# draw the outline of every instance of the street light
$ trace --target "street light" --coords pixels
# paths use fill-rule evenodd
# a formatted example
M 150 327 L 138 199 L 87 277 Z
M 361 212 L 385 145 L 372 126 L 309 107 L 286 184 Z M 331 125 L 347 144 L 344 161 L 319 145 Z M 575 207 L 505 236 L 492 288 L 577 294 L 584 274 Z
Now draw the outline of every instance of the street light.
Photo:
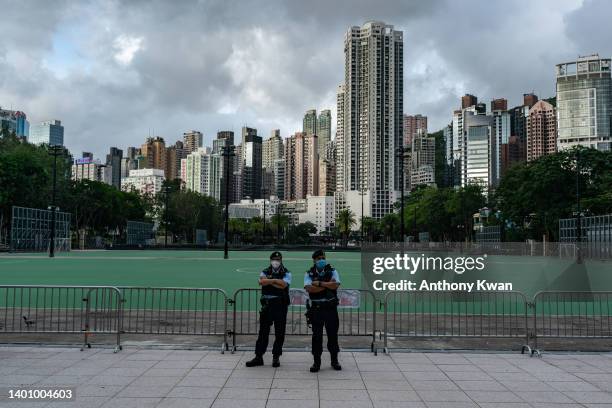
M 364 238 L 364 229 L 363 225 L 364 217 L 364 200 L 363 196 L 367 194 L 366 190 L 361 189 L 359 190 L 359 194 L 361 197 L 361 210 L 360 225 L 361 245 L 362 246 L 363 246 Z
M 165 185 L 162 190 L 164 194 L 164 233 L 165 231 L 164 247 L 167 248 L 168 244 L 168 226 L 169 222 L 168 217 L 168 208 L 169 200 L 170 186 L 166 185 Z
M 228 252 L 229 226 L 228 228 L 229 220 L 229 200 L 230 170 L 230 162 L 231 158 L 235 156 L 234 150 L 234 146 L 232 146 L 227 144 L 222 147 L 222 155 L 226 163 L 225 180 L 226 184 L 225 189 L 225 208 L 224 231 L 224 259 L 228 259 Z
M 56 214 L 57 210 L 56 201 L 57 177 L 57 156 L 62 155 L 64 150 L 63 146 L 55 145 L 50 145 L 49 148 L 49 154 L 53 156 L 53 166 L 52 189 L 52 200 L 50 208 L 51 212 L 51 227 L 50 238 L 49 257 L 53 259 L 55 252 L 56 221 Z

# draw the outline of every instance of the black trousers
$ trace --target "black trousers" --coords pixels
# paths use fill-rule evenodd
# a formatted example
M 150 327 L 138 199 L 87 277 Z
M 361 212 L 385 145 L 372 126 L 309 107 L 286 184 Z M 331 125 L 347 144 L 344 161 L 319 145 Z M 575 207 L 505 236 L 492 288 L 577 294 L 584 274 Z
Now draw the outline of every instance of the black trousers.
M 274 301 L 264 306 L 260 312 L 260 323 L 258 337 L 256 342 L 255 353 L 256 355 L 261 356 L 266 352 L 269 341 L 270 329 L 273 323 L 274 325 L 275 340 L 273 344 L 272 353 L 275 356 L 281 356 L 285 336 L 288 307 L 287 305 L 279 301 Z
M 336 357 L 339 352 L 338 336 L 339 322 L 337 307 L 333 306 L 320 307 L 318 306 L 312 306 L 312 316 L 311 320 L 312 326 L 312 354 L 316 357 L 320 357 L 323 350 L 323 329 L 325 329 L 327 336 L 327 348 L 332 357 Z

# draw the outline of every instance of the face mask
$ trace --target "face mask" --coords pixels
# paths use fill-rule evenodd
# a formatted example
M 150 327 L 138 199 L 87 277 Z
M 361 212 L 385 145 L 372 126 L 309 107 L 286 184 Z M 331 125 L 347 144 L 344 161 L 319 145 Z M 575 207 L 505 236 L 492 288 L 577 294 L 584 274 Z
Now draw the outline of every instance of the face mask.
M 316 267 L 320 270 L 322 270 L 327 264 L 325 259 L 321 259 L 317 261 L 316 262 Z
M 281 263 L 281 262 L 277 260 L 273 260 L 271 261 L 271 265 L 274 269 L 278 269 L 280 267 Z

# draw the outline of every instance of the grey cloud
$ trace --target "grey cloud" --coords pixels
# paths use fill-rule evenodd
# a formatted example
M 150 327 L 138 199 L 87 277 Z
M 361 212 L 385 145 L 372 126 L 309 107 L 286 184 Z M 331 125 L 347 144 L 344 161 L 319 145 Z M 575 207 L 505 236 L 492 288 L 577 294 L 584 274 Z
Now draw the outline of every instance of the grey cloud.
M 0 105 L 11 104 L 25 110 L 33 121 L 59 117 L 65 123 L 67 144 L 78 154 L 83 150 L 92 150 L 101 157 L 112 144 L 121 147 L 140 144 L 152 129 L 172 143 L 187 129 L 201 129 L 209 140 L 218 129 L 238 129 L 245 124 L 257 126 L 263 136 L 279 126 L 284 136 L 300 129 L 303 112 L 309 108 L 334 108 L 336 87 L 344 76 L 343 36 L 348 27 L 370 20 L 383 20 L 404 31 L 405 49 L 405 111 L 429 115 L 431 131 L 448 123 L 462 93 L 470 91 L 486 102 L 494 97 L 505 97 L 516 104 L 524 92 L 534 90 L 543 96 L 554 95 L 554 64 L 584 51 L 610 55 L 610 29 L 604 22 L 612 7 L 606 1 L 587 1 L 581 8 L 578 0 L 525 2 L 521 1 L 331 1 L 325 0 L 303 1 L 208 0 L 196 1 L 93 0 L 88 2 L 10 2 L 2 5 L 3 15 L 0 37 Z M 45 62 L 53 52 L 53 38 L 62 29 L 73 35 L 80 61 L 69 67 L 66 76 L 58 76 Z M 123 66 L 115 58 L 118 37 L 142 38 L 142 49 L 135 53 L 129 65 Z

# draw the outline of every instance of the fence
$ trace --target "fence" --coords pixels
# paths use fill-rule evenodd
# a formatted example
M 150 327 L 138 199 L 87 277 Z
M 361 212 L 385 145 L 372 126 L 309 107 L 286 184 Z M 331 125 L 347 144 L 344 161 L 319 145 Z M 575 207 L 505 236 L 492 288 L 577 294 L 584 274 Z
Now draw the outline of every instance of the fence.
M 529 343 L 527 304 L 525 296 L 518 292 L 465 292 L 437 291 L 435 292 L 389 292 L 384 298 L 384 349 L 388 351 L 388 338 L 440 337 L 516 338 L 524 341 L 523 346 Z
M 36 251 L 43 252 L 48 250 L 49 248 L 53 216 L 52 211 L 40 209 L 12 206 L 10 250 L 15 251 Z M 71 247 L 70 229 L 71 221 L 71 214 L 63 212 L 55 211 L 55 249 L 58 251 L 70 251 Z
M 612 292 L 576 292 L 544 291 L 536 294 L 534 298 L 533 311 L 535 348 L 538 349 L 538 339 L 552 338 L 557 339 L 574 339 L 585 338 L 598 339 L 612 338 Z
M 339 318 L 339 336 L 356 336 L 371 337 L 371 343 L 367 346 L 376 354 L 376 317 L 377 301 L 372 291 L 357 289 L 339 289 L 338 294 L 340 301 L 338 310 Z M 232 344 L 232 351 L 237 351 L 237 337 L 243 335 L 257 335 L 259 327 L 260 289 L 243 288 L 236 291 L 232 301 L 233 307 Z M 308 336 L 312 333 L 307 325 L 305 315 L 305 302 L 307 295 L 303 289 L 290 289 L 291 304 L 288 309 L 286 335 Z
M 538 354 L 539 340 L 612 339 L 612 292 L 538 292 L 532 302 L 519 292 L 389 292 L 380 303 L 383 308 L 383 331 L 378 331 L 378 303 L 372 291 L 357 289 L 340 289 L 339 294 L 339 336 L 366 338 L 372 351 L 377 353 L 376 336 L 384 337 L 384 350 L 389 352 L 389 342 L 418 338 L 501 338 L 519 341 L 523 351 L 533 349 L 531 354 Z M 97 333 L 116 336 L 115 352 L 121 349 L 121 334 L 176 335 L 202 335 L 223 337 L 222 351 L 229 350 L 228 335 L 232 336 L 232 351 L 237 350 L 237 336 L 257 335 L 259 327 L 260 290 L 252 288 L 238 289 L 230 299 L 223 290 L 214 288 L 168 288 L 89 286 L 46 286 L 0 285 L 0 333 L 11 334 L 69 333 L 83 335 L 83 347 L 91 347 L 89 337 Z M 291 289 L 292 300 L 287 319 L 287 335 L 308 337 L 311 333 L 304 318 L 306 293 L 303 289 Z
M 116 287 L 100 286 L 29 286 L 15 285 L 11 286 L 1 285 L 0 290 L 0 333 L 83 333 L 83 347 L 90 347 L 89 338 L 92 334 L 111 334 L 116 335 L 116 351 L 121 350 L 120 336 L 121 332 L 120 328 L 122 299 L 121 293 Z
M 226 293 L 220 289 L 198 288 L 160 288 L 138 287 L 121 287 L 124 303 L 122 321 L 122 332 L 130 334 L 143 334 L 206 335 L 218 335 L 223 336 L 222 350 L 227 350 L 228 310 L 228 299 Z

